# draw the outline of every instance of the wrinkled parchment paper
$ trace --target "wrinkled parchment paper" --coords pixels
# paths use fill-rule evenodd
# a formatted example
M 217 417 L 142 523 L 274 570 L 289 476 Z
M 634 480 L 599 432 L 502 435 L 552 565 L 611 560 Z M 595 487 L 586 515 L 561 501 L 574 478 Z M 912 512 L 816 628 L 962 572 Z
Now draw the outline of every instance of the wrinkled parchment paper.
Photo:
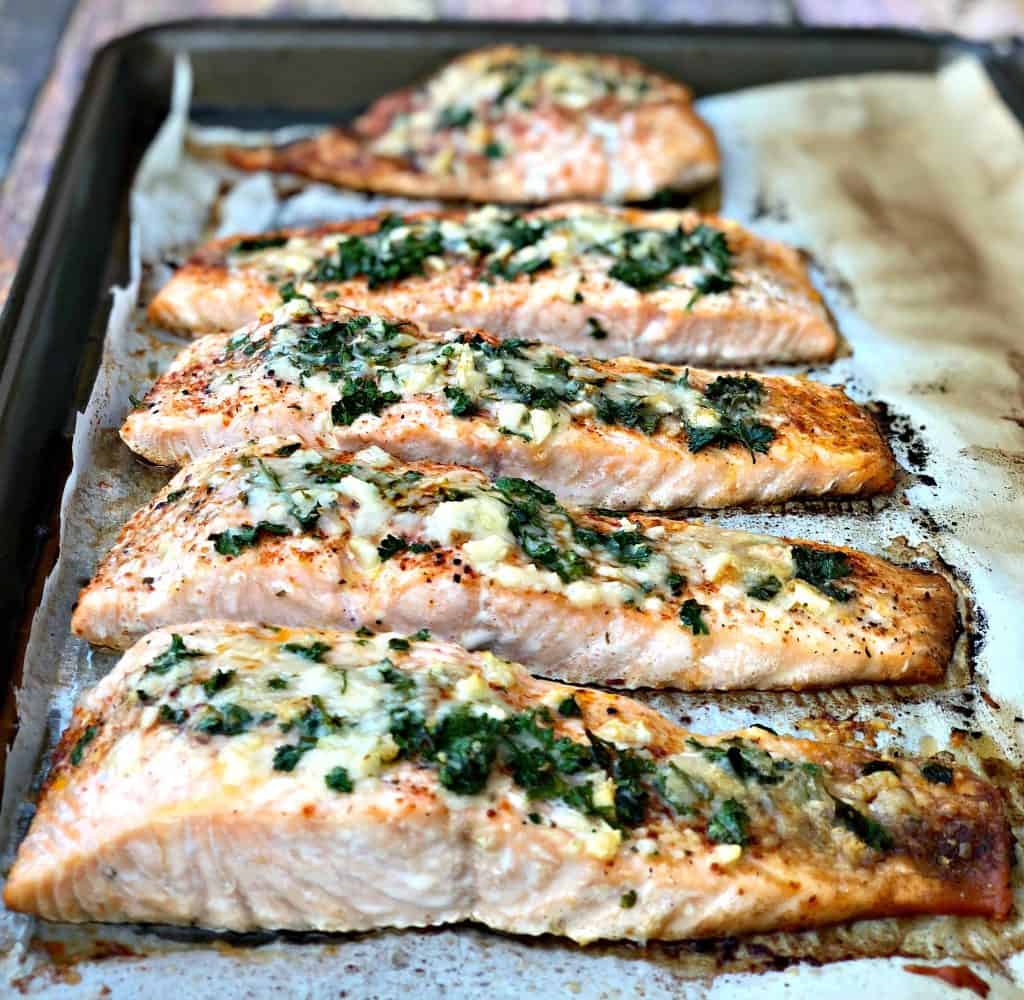
M 783 731 L 930 753 L 945 748 L 1007 788 L 1018 832 L 1023 814 L 1019 765 L 1024 737 L 1024 378 L 1024 286 L 1019 265 L 1024 242 L 1024 136 L 976 63 L 962 60 L 937 75 L 871 75 L 765 88 L 701 101 L 725 152 L 722 213 L 804 248 L 852 353 L 811 375 L 845 385 L 854 397 L 883 404 L 906 475 L 892 498 L 836 503 L 794 503 L 769 511 L 721 512 L 707 518 L 726 525 L 846 543 L 896 558 L 939 566 L 959 583 L 967 629 L 946 683 L 938 688 L 856 689 L 818 694 L 643 695 L 646 701 L 698 732 L 761 721 Z M 180 929 L 45 925 L 4 912 L 2 982 L 32 995 L 146 997 L 443 995 L 509 997 L 521 994 L 644 997 L 804 995 L 847 998 L 860 987 L 906 997 L 945 996 L 950 989 L 934 979 L 908 975 L 894 953 L 968 962 L 994 986 L 992 996 L 1015 996 L 1024 980 L 1024 917 L 1003 924 L 945 918 L 868 921 L 844 928 L 693 946 L 591 946 L 497 935 L 475 927 L 348 936 L 207 935 Z M 174 110 L 140 166 L 132 197 L 132 281 L 115 292 L 104 359 L 74 436 L 74 468 L 62 501 L 62 549 L 34 622 L 20 697 L 21 728 L 8 762 L 0 827 L 0 847 L 6 867 L 31 815 L 30 801 L 77 694 L 109 669 L 114 660 L 67 636 L 75 593 L 125 520 L 167 477 L 136 462 L 115 436 L 133 393 L 140 394 L 182 345 L 145 325 L 140 307 L 196 242 L 211 235 L 307 223 L 409 205 L 261 175 L 241 175 L 185 152 L 187 144 L 223 141 L 226 134 L 188 130 L 189 72 L 183 62 L 176 77 Z M 1024 876 L 1016 866 L 1018 909 L 1024 909 Z

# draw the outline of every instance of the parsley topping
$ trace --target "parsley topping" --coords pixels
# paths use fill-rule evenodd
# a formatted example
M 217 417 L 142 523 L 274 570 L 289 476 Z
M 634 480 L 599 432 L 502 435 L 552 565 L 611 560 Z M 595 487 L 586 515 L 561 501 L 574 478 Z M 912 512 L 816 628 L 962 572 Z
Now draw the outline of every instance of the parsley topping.
M 247 253 L 259 251 L 266 249 L 280 247 L 286 244 L 288 239 L 286 236 L 273 236 L 269 237 L 261 237 L 245 238 L 238 241 L 232 249 L 232 252 L 241 253 Z
M 654 230 L 630 229 L 604 250 L 617 258 L 609 271 L 610 276 L 640 291 L 646 291 L 662 286 L 667 276 L 682 266 L 700 267 L 702 272 L 695 281 L 695 290 L 688 304 L 687 309 L 702 295 L 729 290 L 734 283 L 731 276 L 732 254 L 724 234 L 704 224 L 699 224 L 687 233 L 681 226 L 674 230 Z
M 837 822 L 851 832 L 866 845 L 880 851 L 891 849 L 894 843 L 892 836 L 885 827 L 871 817 L 865 815 L 843 800 L 833 797 L 835 806 L 835 817 Z
M 295 744 L 281 744 L 275 750 L 273 758 L 273 769 L 277 771 L 289 772 L 293 771 L 305 753 L 314 748 L 317 742 L 316 738 L 303 737 Z
M 679 612 L 679 619 L 684 626 L 690 629 L 694 635 L 709 635 L 709 629 L 702 616 L 707 607 L 700 604 L 694 599 L 688 599 L 681 606 Z
M 339 765 L 331 769 L 325 776 L 325 784 L 331 790 L 343 793 L 348 793 L 352 792 L 354 786 L 351 778 L 346 768 Z
M 246 708 L 233 703 L 228 703 L 219 707 L 208 704 L 203 707 L 202 713 L 194 726 L 194 730 L 214 735 L 234 736 L 246 732 L 253 721 L 253 716 Z
M 464 129 L 473 121 L 474 113 L 471 108 L 452 105 L 441 109 L 437 118 L 437 129 Z
M 548 521 L 551 513 L 558 510 L 554 495 L 548 491 L 527 480 L 502 476 L 493 483 L 507 504 L 509 530 L 527 556 L 545 568 L 554 571 L 563 582 L 571 582 L 588 574 L 589 569 L 585 561 L 574 552 L 560 547 Z
M 203 689 L 208 698 L 214 695 L 232 684 L 237 672 L 233 670 L 225 671 L 218 669 L 215 674 L 202 682 Z
M 346 281 L 359 276 L 364 276 L 370 289 L 424 273 L 424 263 L 426 259 L 443 253 L 443 244 L 440 230 L 435 227 L 406 227 L 406 220 L 390 214 L 383 217 L 376 231 L 363 237 L 352 236 L 342 239 L 337 245 L 335 254 L 318 260 L 307 279 L 315 282 Z M 398 229 L 407 229 L 400 238 L 392 234 Z
M 707 835 L 710 840 L 717 843 L 726 844 L 746 845 L 749 841 L 749 814 L 743 805 L 735 799 L 726 799 L 710 818 L 707 829 Z
M 328 644 L 319 641 L 315 641 L 307 645 L 296 643 L 291 643 L 283 644 L 281 648 L 286 651 L 310 661 L 314 663 L 323 663 L 325 654 L 330 651 L 332 647 Z
M 151 661 L 147 667 L 147 671 L 161 675 L 166 674 L 184 660 L 203 656 L 203 653 L 188 648 L 179 634 L 172 634 L 170 645 L 160 654 Z
M 386 407 L 401 400 L 401 395 L 391 391 L 381 391 L 377 382 L 370 375 L 358 378 L 346 377 L 341 384 L 341 398 L 332 405 L 331 414 L 334 425 L 349 426 L 359 417 L 366 413 L 377 415 Z
M 638 898 L 637 892 L 634 890 L 629 890 L 620 897 L 620 907 L 624 909 L 629 909 L 635 906 Z
M 775 575 L 769 575 L 761 578 L 747 589 L 746 594 L 750 597 L 764 601 L 768 601 L 772 599 L 779 593 L 782 588 L 782 583 Z
M 176 724 L 181 724 L 186 720 L 188 712 L 183 708 L 174 709 L 169 705 L 164 703 L 159 706 L 158 715 L 159 721 L 163 723 Z
M 69 755 L 69 759 L 72 766 L 77 766 L 81 763 L 85 751 L 87 747 L 94 739 L 98 731 L 97 725 L 88 725 L 74 745 Z
M 389 534 L 381 539 L 377 548 L 378 555 L 381 561 L 386 561 L 392 557 L 404 551 L 409 547 L 409 543 L 404 539 L 398 536 Z
M 455 416 L 471 416 L 477 412 L 477 407 L 475 401 L 460 388 L 453 386 L 446 386 L 443 393 L 449 402 L 451 413 Z
M 740 443 L 750 451 L 752 458 L 757 453 L 766 453 L 775 436 L 774 430 L 769 426 L 754 419 L 755 412 L 762 402 L 763 387 L 760 381 L 748 376 L 720 376 L 710 383 L 703 392 L 704 400 L 719 414 L 720 422 L 717 426 L 687 426 L 687 441 L 691 452 L 697 452 L 708 446 L 726 447 L 732 443 Z
M 834 585 L 831 581 L 848 577 L 852 572 L 852 568 L 846 555 L 842 552 L 816 549 L 803 546 L 793 546 L 791 550 L 794 566 L 794 576 L 807 582 L 832 599 L 842 602 L 849 600 L 854 594 L 853 590 L 844 589 Z

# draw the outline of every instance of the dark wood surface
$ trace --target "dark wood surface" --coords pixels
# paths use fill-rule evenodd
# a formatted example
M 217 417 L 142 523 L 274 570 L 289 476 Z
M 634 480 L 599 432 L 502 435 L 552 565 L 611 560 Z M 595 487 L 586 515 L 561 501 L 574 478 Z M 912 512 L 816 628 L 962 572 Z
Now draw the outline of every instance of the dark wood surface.
M 146 24 L 195 16 L 325 16 L 437 18 L 470 18 L 583 20 L 602 19 L 786 24 L 889 25 L 951 31 L 977 37 L 993 37 L 1024 33 L 1024 0 L 334 0 L 141 0 L 0 0 L 0 175 L 5 176 L 0 191 L 0 309 L 4 303 L 21 252 L 37 212 L 76 97 L 94 51 L 108 40 Z

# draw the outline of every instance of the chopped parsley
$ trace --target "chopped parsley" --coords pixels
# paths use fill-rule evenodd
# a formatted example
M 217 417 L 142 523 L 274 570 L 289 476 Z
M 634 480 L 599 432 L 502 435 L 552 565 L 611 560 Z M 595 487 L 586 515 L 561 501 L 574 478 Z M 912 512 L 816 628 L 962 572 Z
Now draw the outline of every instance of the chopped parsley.
M 549 523 L 550 515 L 560 511 L 552 493 L 525 479 L 502 477 L 494 483 L 508 507 L 508 520 L 509 530 L 527 556 L 545 568 L 554 571 L 564 583 L 577 580 L 589 573 L 589 568 L 584 560 L 573 551 L 561 548 Z
M 559 702 L 557 709 L 560 716 L 569 718 L 582 716 L 582 711 L 574 696 L 570 695 Z
M 772 785 L 781 783 L 792 766 L 789 762 L 776 760 L 772 755 L 755 744 L 736 738 L 714 745 L 708 746 L 691 737 L 687 741 L 688 747 L 699 752 L 706 759 L 726 769 L 743 782 L 753 782 L 763 785 Z
M 473 121 L 474 113 L 471 108 L 452 105 L 441 109 L 437 117 L 437 129 L 464 129 Z
M 477 412 L 476 402 L 462 389 L 454 386 L 445 386 L 444 394 L 449 403 L 451 413 L 455 416 L 471 416 Z
M 708 405 L 716 411 L 720 419 L 719 425 L 710 426 L 687 426 L 687 441 L 691 452 L 697 452 L 709 446 L 726 447 L 733 443 L 738 443 L 746 447 L 753 457 L 758 453 L 767 453 L 776 432 L 769 426 L 754 419 L 755 412 L 762 403 L 763 387 L 760 381 L 750 376 L 719 376 L 704 389 L 703 396 Z
M 201 715 L 194 725 L 194 730 L 214 735 L 236 736 L 246 732 L 254 720 L 252 714 L 245 708 L 233 703 L 228 703 L 218 707 L 208 704 L 203 706 Z
M 884 826 L 872 818 L 865 815 L 843 800 L 833 797 L 835 808 L 835 817 L 837 822 L 851 832 L 860 840 L 868 846 L 881 851 L 892 849 L 894 842 L 892 836 Z
M 801 546 L 792 546 L 791 551 L 794 567 L 794 576 L 810 584 L 830 598 L 842 602 L 849 600 L 854 595 L 853 591 L 836 586 L 832 581 L 848 577 L 852 572 L 852 568 L 846 555 L 842 552 L 818 549 Z
M 286 244 L 289 239 L 285 236 L 271 236 L 267 237 L 259 237 L 245 238 L 238 241 L 232 248 L 232 252 L 239 253 L 247 253 L 259 251 L 267 249 L 280 247 Z
M 639 896 L 635 890 L 629 890 L 620 897 L 620 907 L 624 909 L 630 909 L 634 907 Z
M 690 629 L 694 635 L 709 635 L 708 627 L 702 616 L 703 612 L 707 610 L 706 606 L 699 604 L 695 599 L 688 599 L 681 606 L 679 610 L 679 617 L 681 624 Z
M 257 545 L 263 536 L 268 535 L 280 536 L 290 534 L 288 526 L 262 521 L 256 525 L 246 524 L 236 527 L 232 527 L 210 535 L 209 540 L 213 542 L 216 551 L 222 555 L 237 556 L 245 549 Z
M 395 668 L 391 660 L 385 658 L 377 667 L 379 677 L 385 683 L 393 687 L 399 694 L 407 695 L 413 692 L 417 686 L 413 677 Z M 392 639 L 388 644 L 393 648 L 401 648 L 390 645 L 396 640 Z M 397 640 L 406 644 L 404 648 L 408 648 L 408 643 L 404 640 Z
M 74 745 L 69 755 L 69 759 L 72 766 L 77 766 L 81 763 L 85 751 L 88 746 L 94 739 L 98 731 L 98 726 L 90 724 L 85 729 Z
M 768 601 L 774 598 L 782 589 L 782 583 L 775 575 L 769 575 L 759 579 L 747 589 L 746 594 L 750 597 L 764 601 Z
M 707 829 L 707 837 L 715 843 L 745 845 L 749 842 L 749 814 L 743 805 L 735 799 L 726 799 L 710 818 Z
M 297 291 L 293 281 L 289 281 L 279 286 L 278 291 L 280 298 L 284 304 L 293 300 L 300 299 L 309 302 L 308 296 L 302 294 Z
M 391 391 L 382 391 L 373 376 L 364 376 L 359 378 L 347 377 L 341 383 L 341 398 L 333 404 L 331 411 L 332 420 L 335 425 L 349 426 L 358 418 L 367 413 L 378 415 L 384 408 L 400 401 L 401 395 Z
M 283 650 L 315 663 L 323 663 L 325 654 L 329 652 L 332 648 L 329 644 L 319 641 L 315 641 L 306 645 L 298 643 L 288 643 L 281 645 Z
M 440 228 L 408 226 L 402 217 L 389 214 L 383 217 L 376 231 L 363 237 L 355 236 L 347 237 L 338 242 L 335 252 L 316 261 L 307 279 L 315 282 L 346 281 L 359 276 L 365 277 L 370 289 L 424 273 L 424 263 L 428 257 L 440 255 L 444 249 Z M 399 238 L 393 235 L 399 228 L 405 231 Z
M 214 674 L 201 683 L 205 693 L 208 698 L 223 690 L 232 684 L 236 675 L 236 671 L 232 670 L 225 671 L 218 669 Z
M 325 776 L 325 783 L 328 788 L 334 791 L 342 793 L 349 793 L 353 791 L 354 785 L 349 773 L 345 767 L 339 765 L 331 769 Z
M 179 725 L 185 721 L 188 715 L 187 711 L 183 708 L 174 709 L 169 705 L 164 703 L 159 706 L 158 713 L 159 722 Z
M 602 393 L 595 400 L 596 417 L 603 423 L 620 425 L 629 428 L 637 428 L 649 435 L 653 434 L 662 418 L 662 414 L 655 410 L 641 399 L 632 399 L 616 400 Z
M 382 562 L 387 560 L 404 551 L 409 547 L 409 543 L 404 539 L 398 536 L 389 534 L 381 539 L 377 547 L 378 556 Z
M 732 254 L 724 233 L 701 223 L 688 233 L 680 226 L 673 230 L 627 229 L 604 250 L 616 258 L 609 271 L 610 276 L 640 291 L 648 291 L 662 286 L 669 274 L 683 266 L 700 267 L 702 272 L 695 281 L 695 290 L 688 304 L 688 309 L 701 295 L 729 290 L 735 282 L 731 276 Z
M 161 675 L 165 674 L 185 660 L 193 658 L 202 657 L 204 653 L 188 648 L 179 634 L 172 633 L 170 645 L 149 663 L 146 671 Z
M 275 748 L 273 759 L 273 769 L 277 771 L 289 772 L 293 771 L 303 756 L 316 746 L 317 738 L 302 736 L 296 744 L 282 744 Z

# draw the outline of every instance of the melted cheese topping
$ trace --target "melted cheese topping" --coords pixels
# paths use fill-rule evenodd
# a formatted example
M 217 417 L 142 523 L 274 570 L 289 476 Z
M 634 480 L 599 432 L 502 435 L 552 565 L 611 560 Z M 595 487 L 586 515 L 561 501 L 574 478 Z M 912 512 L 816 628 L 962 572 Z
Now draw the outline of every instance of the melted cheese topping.
M 589 517 L 583 520 L 557 504 L 553 495 L 522 479 L 498 479 L 493 485 L 469 470 L 448 470 L 424 474 L 393 461 L 377 447 L 358 454 L 355 461 L 334 462 L 317 451 L 290 446 L 262 456 L 242 453 L 211 474 L 210 481 L 233 490 L 248 514 L 242 524 L 210 535 L 222 555 L 236 554 L 233 548 L 259 544 L 262 537 L 313 532 L 345 539 L 355 567 L 368 576 L 378 573 L 396 553 L 407 557 L 441 548 L 456 552 L 467 565 L 503 587 L 524 591 L 561 593 L 576 607 L 630 604 L 649 613 L 671 613 L 706 590 L 718 593 L 725 605 L 752 601 L 767 614 L 782 618 L 796 605 L 812 616 L 838 617 L 856 608 L 797 577 L 791 545 L 766 536 L 688 525 L 678 532 L 629 520 Z M 767 580 L 774 585 L 766 594 L 757 590 Z
M 322 320 L 315 311 L 303 316 L 293 308 L 279 311 L 274 322 L 230 339 L 226 353 L 229 366 L 219 368 L 208 383 L 211 398 L 229 400 L 237 391 L 237 368 L 250 366 L 264 378 L 297 386 L 316 397 L 316 408 L 326 416 L 351 390 L 352 380 L 372 380 L 380 405 L 366 404 L 353 420 L 371 421 L 393 403 L 424 396 L 441 398 L 453 413 L 536 447 L 550 446 L 566 428 L 575 425 L 613 425 L 685 440 L 692 450 L 736 444 L 736 435 L 715 436 L 727 421 L 724 411 L 704 392 L 691 385 L 686 370 L 653 366 L 646 372 L 618 373 L 545 345 L 512 340 L 494 346 L 480 337 L 452 332 L 446 340 L 415 336 L 416 328 L 392 324 L 379 315 L 363 314 L 359 322 Z M 710 382 L 706 393 L 713 393 L 719 383 L 742 382 L 752 394 L 743 419 L 764 430 L 769 440 L 775 431 L 756 421 L 761 393 L 759 381 L 727 377 Z
M 114 743 L 106 766 L 118 772 L 139 764 L 139 736 L 153 727 L 174 727 L 212 752 L 224 786 L 243 788 L 277 774 L 320 796 L 372 789 L 403 758 L 436 773 L 437 792 L 452 809 L 505 801 L 527 822 L 565 831 L 574 850 L 605 862 L 626 845 L 651 858 L 701 851 L 720 866 L 737 863 L 749 841 L 769 848 L 797 840 L 850 866 L 863 865 L 896 844 L 892 830 L 917 830 L 919 807 L 910 786 L 916 766 L 873 760 L 857 776 L 837 783 L 826 766 L 765 751 L 749 733 L 720 738 L 686 738 L 684 750 L 666 756 L 645 721 L 631 713 L 607 718 L 588 732 L 574 689 L 556 685 L 525 708 L 513 692 L 526 676 L 522 669 L 486 653 L 474 655 L 421 634 L 411 636 L 250 627 L 221 632 L 203 627 L 152 645 L 123 681 L 124 708 L 135 714 Z M 86 735 L 74 752 L 84 753 L 93 736 Z
M 626 259 L 655 260 L 665 255 L 664 243 L 682 232 L 681 227 L 636 228 L 619 213 L 598 207 L 575 210 L 559 217 L 522 217 L 499 205 L 487 205 L 466 214 L 463 219 L 382 220 L 379 230 L 362 237 L 342 237 L 336 234 L 290 236 L 281 246 L 263 247 L 254 251 L 236 250 L 229 255 L 229 266 L 260 271 L 277 283 L 289 280 L 306 283 L 300 290 L 315 297 L 317 283 L 339 279 L 323 264 L 332 262 L 339 244 L 370 246 L 379 260 L 395 260 L 412 241 L 434 241 L 440 253 L 428 258 L 429 271 L 436 272 L 467 262 L 480 268 L 479 280 L 511 279 L 546 267 L 577 272 L 584 263 L 612 272 L 614 262 Z M 667 271 L 653 288 L 667 284 L 693 292 L 699 285 L 701 278 L 721 267 L 703 253 L 694 253 Z M 577 301 L 579 273 L 569 273 L 563 294 L 567 301 Z M 724 233 L 704 224 L 691 232 L 724 240 Z M 728 286 L 716 290 L 727 293 Z
M 642 72 L 622 69 L 606 60 L 587 56 L 570 58 L 529 48 L 510 53 L 495 53 L 492 57 L 456 60 L 430 79 L 424 88 L 413 94 L 409 106 L 391 117 L 384 131 L 372 139 L 369 147 L 380 156 L 417 157 L 432 174 L 448 174 L 456 165 L 452 160 L 458 151 L 489 159 L 499 158 L 509 151 L 504 143 L 497 149 L 493 148 L 496 136 L 507 142 L 508 132 L 501 127 L 508 117 L 553 108 L 579 113 L 609 99 L 626 108 L 662 98 L 664 89 L 654 77 Z

